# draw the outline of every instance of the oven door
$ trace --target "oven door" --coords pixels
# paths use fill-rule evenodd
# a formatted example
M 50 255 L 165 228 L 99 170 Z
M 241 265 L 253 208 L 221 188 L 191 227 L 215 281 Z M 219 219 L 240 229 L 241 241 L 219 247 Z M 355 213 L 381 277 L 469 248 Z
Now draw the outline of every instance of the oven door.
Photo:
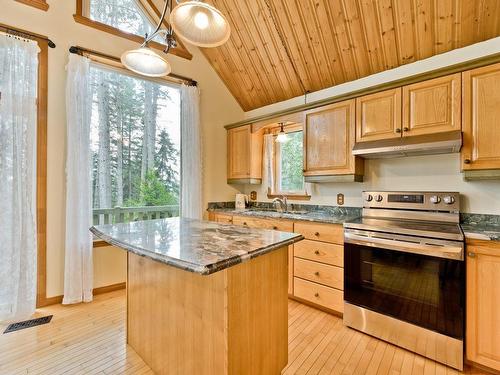
M 344 298 L 346 302 L 455 338 L 462 340 L 464 336 L 465 280 L 465 264 L 463 260 L 463 243 L 456 241 L 445 241 L 409 236 L 405 236 L 374 232 L 346 229 L 344 249 Z

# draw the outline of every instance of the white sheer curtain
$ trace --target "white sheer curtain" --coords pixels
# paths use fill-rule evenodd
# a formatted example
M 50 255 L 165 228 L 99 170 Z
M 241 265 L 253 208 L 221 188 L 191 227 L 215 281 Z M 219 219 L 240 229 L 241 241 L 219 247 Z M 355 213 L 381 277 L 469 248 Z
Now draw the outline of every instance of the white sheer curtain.
M 36 169 L 37 107 L 36 103 L 37 89 L 38 59 L 39 48 L 36 42 L 5 35 L 0 36 L 0 191 L 0 320 L 15 320 L 28 317 L 34 313 L 36 305 L 37 257 L 36 208 Z
M 90 147 L 90 124 L 92 103 L 90 81 L 90 62 L 87 58 L 74 54 L 70 54 L 67 69 L 66 96 L 67 126 L 66 186 L 66 220 L 65 253 L 64 292 L 63 304 L 68 304 L 92 301 L 93 280 L 92 245 L 92 236 L 89 229 L 92 224 L 91 164 Z
M 195 86 L 182 85 L 181 88 L 181 216 L 189 218 L 201 219 L 203 214 L 202 191 L 202 178 L 203 174 L 202 157 L 202 140 L 199 107 L 200 98 L 199 89 Z
M 274 138 L 273 134 L 266 134 L 264 137 L 264 152 L 263 175 L 263 180 L 268 189 L 272 192 L 274 191 Z

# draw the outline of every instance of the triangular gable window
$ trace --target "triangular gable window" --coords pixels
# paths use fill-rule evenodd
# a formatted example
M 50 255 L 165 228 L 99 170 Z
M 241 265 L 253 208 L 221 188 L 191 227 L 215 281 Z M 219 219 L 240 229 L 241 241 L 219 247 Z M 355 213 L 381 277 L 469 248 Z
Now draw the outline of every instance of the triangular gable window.
M 128 33 L 143 36 L 146 34 L 151 34 L 155 27 L 154 21 L 148 15 L 137 0 L 89 0 L 88 4 L 88 17 L 92 20 L 108 25 Z M 158 37 L 158 42 L 162 43 L 162 39 Z

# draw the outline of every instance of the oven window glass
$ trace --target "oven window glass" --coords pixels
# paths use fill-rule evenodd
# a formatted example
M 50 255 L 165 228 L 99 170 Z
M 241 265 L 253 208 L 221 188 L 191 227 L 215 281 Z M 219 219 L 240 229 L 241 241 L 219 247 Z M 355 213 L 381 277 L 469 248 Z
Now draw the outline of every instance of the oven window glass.
M 461 261 L 452 260 L 401 252 L 345 243 L 345 283 L 344 298 L 349 303 L 423 327 L 455 338 L 462 339 L 464 334 L 464 301 L 465 263 Z

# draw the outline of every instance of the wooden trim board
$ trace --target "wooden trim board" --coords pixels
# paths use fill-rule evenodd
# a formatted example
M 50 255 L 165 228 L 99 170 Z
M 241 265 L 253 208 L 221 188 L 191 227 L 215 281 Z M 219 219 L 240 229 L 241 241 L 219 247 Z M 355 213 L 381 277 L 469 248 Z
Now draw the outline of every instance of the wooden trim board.
M 123 283 L 111 284 L 113 285 L 104 286 L 96 288 L 93 289 L 93 295 L 97 295 L 115 291 L 119 290 L 126 289 L 126 282 L 121 282 Z M 44 304 L 36 307 L 43 307 L 51 305 L 58 304 L 62 303 L 63 298 L 62 294 L 57 296 L 49 297 L 44 299 Z
M 45 0 L 14 0 L 16 1 L 23 4 L 31 6 L 44 11 L 47 11 L 49 7 L 49 3 L 48 5 Z

